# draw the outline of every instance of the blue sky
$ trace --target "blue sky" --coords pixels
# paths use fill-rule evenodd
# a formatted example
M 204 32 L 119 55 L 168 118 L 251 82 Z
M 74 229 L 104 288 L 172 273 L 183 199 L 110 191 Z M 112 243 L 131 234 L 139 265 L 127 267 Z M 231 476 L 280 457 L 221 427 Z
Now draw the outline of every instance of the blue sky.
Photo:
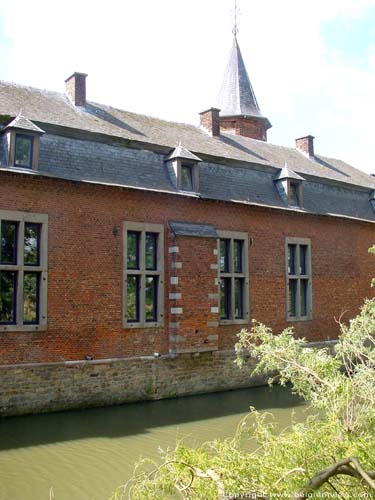
M 215 104 L 232 42 L 232 24 L 233 0 L 107 0 L 103 2 L 75 0 L 65 0 L 63 4 L 42 0 L 12 2 L 0 0 L 0 79 L 60 91 L 64 91 L 64 81 L 74 70 L 88 73 L 88 99 L 125 109 L 177 121 L 198 123 L 198 113 Z M 238 0 L 240 12 L 238 41 L 261 109 L 274 126 L 269 133 L 269 142 L 293 147 L 295 138 L 308 134 L 315 135 L 316 153 L 342 159 L 368 172 L 375 172 L 375 161 L 373 157 L 373 118 L 375 114 L 375 0 L 268 0 L 264 2 Z

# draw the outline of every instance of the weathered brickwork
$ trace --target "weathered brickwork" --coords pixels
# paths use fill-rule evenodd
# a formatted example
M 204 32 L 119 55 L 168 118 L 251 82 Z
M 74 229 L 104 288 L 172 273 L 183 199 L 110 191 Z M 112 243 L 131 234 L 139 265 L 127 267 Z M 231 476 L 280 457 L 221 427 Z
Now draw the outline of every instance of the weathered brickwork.
M 255 139 L 265 141 L 267 141 L 267 129 L 264 121 L 259 119 L 246 117 L 220 117 L 220 128 L 224 133 L 225 131 L 234 133 L 238 135 Z
M 193 200 L 184 197 L 136 191 L 6 173 L 2 173 L 0 196 L 2 209 L 46 213 L 49 217 L 49 249 L 48 330 L 41 332 L 1 332 L 0 364 L 39 363 L 84 359 L 88 355 L 98 359 L 149 355 L 155 352 L 166 354 L 170 349 L 170 335 L 179 335 L 177 327 L 173 331 L 170 324 L 180 327 L 181 339 L 192 349 L 201 350 L 205 348 L 232 349 L 239 326 L 214 326 L 218 315 L 209 311 L 213 305 L 207 294 L 215 293 L 215 270 L 211 269 L 214 240 L 190 237 L 172 238 L 168 229 L 168 219 L 205 222 L 223 230 L 247 232 L 253 243 L 249 248 L 249 275 L 250 317 L 266 323 L 277 332 L 289 324 L 295 325 L 297 333 L 313 340 L 336 337 L 339 328 L 334 318 L 345 312 L 344 320 L 355 315 L 364 297 L 373 295 L 369 283 L 374 273 L 373 257 L 366 252 L 375 237 L 372 224 L 335 217 L 325 217 L 245 206 L 238 204 Z M 168 315 L 163 328 L 122 329 L 122 274 L 123 258 L 122 229 L 124 220 L 164 224 L 166 237 L 165 276 L 165 308 Z M 293 323 L 286 322 L 285 237 L 311 238 L 313 320 Z M 182 316 L 170 314 L 171 307 L 182 307 Z M 169 293 L 182 293 L 182 300 L 169 300 Z M 179 246 L 179 253 L 168 254 L 169 246 Z M 169 284 L 171 276 L 178 277 L 178 286 Z M 183 267 L 172 268 L 171 256 Z
M 261 385 L 266 381 L 261 377 L 249 378 L 249 373 L 254 361 L 249 360 L 246 367 L 240 369 L 235 365 L 233 352 L 216 352 L 197 355 L 185 354 L 176 356 L 148 357 L 82 362 L 55 363 L 42 365 L 0 367 L 0 415 L 6 416 L 29 413 L 64 410 L 75 408 L 118 404 L 143 400 L 152 400 Z

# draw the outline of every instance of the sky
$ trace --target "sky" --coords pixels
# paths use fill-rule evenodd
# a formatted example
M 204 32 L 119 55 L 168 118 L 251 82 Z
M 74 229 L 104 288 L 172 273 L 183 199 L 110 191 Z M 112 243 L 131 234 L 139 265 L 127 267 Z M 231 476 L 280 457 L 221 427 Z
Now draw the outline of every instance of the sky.
M 180 122 L 199 124 L 199 112 L 215 105 L 232 44 L 234 0 L 108 0 L 104 1 L 0 0 L 0 79 L 51 90 L 64 91 L 64 80 L 75 71 L 88 73 L 87 96 L 89 100 L 152 116 Z M 268 117 L 273 126 L 268 135 L 268 142 L 293 147 L 295 138 L 310 134 L 315 136 L 315 153 L 341 159 L 364 171 L 375 174 L 375 160 L 373 156 L 373 136 L 375 109 L 375 0 L 238 0 L 239 26 L 238 40 L 248 73 L 263 115 Z

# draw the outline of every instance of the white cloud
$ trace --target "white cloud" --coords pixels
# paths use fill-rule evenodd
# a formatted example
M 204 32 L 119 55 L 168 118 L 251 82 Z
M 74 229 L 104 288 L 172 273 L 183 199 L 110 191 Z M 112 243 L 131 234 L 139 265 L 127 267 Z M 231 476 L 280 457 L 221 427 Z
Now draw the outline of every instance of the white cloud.
M 12 63 L 2 78 L 49 89 L 63 90 L 63 80 L 74 71 L 89 72 L 88 85 L 89 98 L 135 111 L 181 121 L 196 122 L 199 111 L 213 105 L 219 87 L 232 41 L 231 0 L 153 0 L 90 2 L 67 0 L 63 3 L 40 0 L 11 2 L 0 0 L 0 12 L 11 47 L 7 49 L 7 57 Z M 374 115 L 375 47 L 368 47 L 364 55 L 369 63 L 363 67 L 343 61 L 330 47 L 325 46 L 321 34 L 322 23 L 333 22 L 339 17 L 353 22 L 366 14 L 368 8 L 375 5 L 375 0 L 316 0 L 313 4 L 306 0 L 270 0 L 263 2 L 241 1 L 239 43 L 261 108 L 275 126 L 270 133 L 270 141 L 292 146 L 295 137 L 310 133 L 316 136 L 316 145 L 319 152 L 345 160 L 373 172 L 371 120 Z

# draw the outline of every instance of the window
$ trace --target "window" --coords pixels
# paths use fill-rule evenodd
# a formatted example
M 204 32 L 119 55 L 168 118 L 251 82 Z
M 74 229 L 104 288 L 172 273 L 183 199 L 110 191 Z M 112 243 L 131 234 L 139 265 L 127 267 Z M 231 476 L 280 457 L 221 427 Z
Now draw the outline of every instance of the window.
M 45 330 L 47 323 L 47 215 L 0 211 L 0 331 Z
M 310 239 L 287 238 L 286 243 L 286 269 L 287 291 L 287 320 L 304 320 L 311 319 L 312 315 L 311 271 L 311 260 Z
M 299 189 L 300 188 L 299 184 L 294 182 L 290 182 L 289 199 L 289 204 L 292 206 L 300 207 Z
M 182 164 L 181 167 L 181 190 L 186 191 L 190 191 L 190 192 L 194 191 L 193 171 L 193 167 L 190 165 L 186 164 Z
M 219 238 L 218 242 L 219 272 L 219 311 L 221 323 L 248 323 L 249 318 L 248 295 L 248 238 L 247 233 L 242 233 L 222 231 L 218 231 Z
M 124 237 L 124 318 L 123 327 L 142 327 L 159 326 L 163 324 L 164 317 L 163 304 L 163 289 L 164 281 L 163 270 L 164 254 L 163 247 L 164 229 L 162 225 L 136 223 L 132 222 L 125 222 Z
M 33 147 L 34 137 L 22 134 L 16 134 L 15 143 L 15 158 L 14 162 L 15 166 L 28 168 L 32 168 L 33 160 Z

